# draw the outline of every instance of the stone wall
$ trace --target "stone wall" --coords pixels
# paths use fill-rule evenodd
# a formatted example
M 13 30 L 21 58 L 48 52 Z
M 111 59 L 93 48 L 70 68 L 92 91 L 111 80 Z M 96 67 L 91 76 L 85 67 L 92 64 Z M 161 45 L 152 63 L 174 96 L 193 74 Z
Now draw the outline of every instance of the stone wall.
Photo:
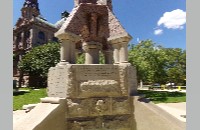
M 66 122 L 67 130 L 103 130 L 101 129 L 110 130 L 135 130 L 136 125 L 135 123 L 134 112 L 133 97 L 129 96 L 131 91 L 136 92 L 136 82 L 135 71 L 133 67 L 128 64 L 122 65 L 75 65 L 69 64 L 67 65 L 54 67 L 50 68 L 48 78 L 48 97 L 59 97 L 66 98 L 67 105 L 66 112 Z
M 136 71 L 134 67 L 129 65 L 95 65 L 76 65 L 68 64 L 70 65 L 60 66 L 50 68 L 48 75 L 48 96 L 52 97 L 73 98 L 80 98 L 91 97 L 96 96 L 94 97 L 109 96 L 127 96 L 127 94 L 129 94 L 136 93 L 137 85 L 136 75 Z

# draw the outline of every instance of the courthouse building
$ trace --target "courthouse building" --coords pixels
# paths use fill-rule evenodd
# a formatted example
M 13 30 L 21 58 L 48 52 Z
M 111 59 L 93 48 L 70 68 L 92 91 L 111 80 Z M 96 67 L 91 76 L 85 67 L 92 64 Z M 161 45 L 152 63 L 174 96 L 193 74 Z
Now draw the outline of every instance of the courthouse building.
M 57 39 L 54 35 L 54 34 L 59 28 L 69 14 L 67 12 L 63 12 L 61 20 L 60 20 L 54 24 L 50 23 L 42 16 L 40 12 L 38 0 L 25 0 L 25 1 L 21 9 L 21 16 L 17 21 L 14 28 L 13 29 L 13 77 L 18 80 L 20 76 L 20 72 L 18 70 L 17 65 L 20 60 L 21 60 L 22 56 L 28 52 L 28 51 L 34 47 L 47 43 L 50 41 L 56 41 Z M 24 76 L 25 79 L 29 76 Z

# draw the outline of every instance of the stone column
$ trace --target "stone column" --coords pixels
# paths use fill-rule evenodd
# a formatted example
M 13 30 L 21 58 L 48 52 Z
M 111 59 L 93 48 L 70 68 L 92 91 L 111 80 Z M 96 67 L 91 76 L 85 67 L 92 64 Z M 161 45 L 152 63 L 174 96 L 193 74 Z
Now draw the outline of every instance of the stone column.
M 120 63 L 128 63 L 128 44 L 126 43 L 121 43 L 120 46 Z
M 17 48 L 17 37 L 15 36 L 13 36 L 13 49 L 16 50 Z
M 119 63 L 120 58 L 119 55 L 119 51 L 120 47 L 119 44 L 113 44 L 113 50 L 114 48 L 113 53 L 114 64 L 115 63 Z
M 33 47 L 34 47 L 36 43 L 38 38 L 37 37 L 37 32 L 38 32 L 36 28 L 34 27 L 30 30 L 32 30 L 32 37 L 31 41 L 33 41 L 31 43 Z
M 97 49 L 93 49 L 87 48 L 89 49 L 85 49 L 85 53 L 86 51 L 85 56 L 85 64 L 99 64 L 99 53 Z
M 112 50 L 104 50 L 103 52 L 105 59 L 105 64 L 112 64 L 113 57 Z
M 29 48 L 32 48 L 33 40 L 33 29 L 31 29 L 29 30 L 30 34 L 30 38 L 29 36 L 30 39 Z
M 85 52 L 85 64 L 99 64 L 99 52 L 102 47 L 101 43 L 95 42 L 87 42 L 83 43 L 83 49 Z
M 25 42 L 24 32 L 21 32 L 21 39 L 20 44 L 20 48 L 24 48 L 24 43 L 25 45 L 24 41 Z
M 70 53 L 70 62 L 71 64 L 75 64 L 76 62 L 76 54 L 75 43 L 72 42 L 70 45 L 70 51 L 69 49 Z
M 114 59 L 114 63 L 128 63 L 128 42 L 133 38 L 129 35 L 127 34 L 119 36 L 115 37 L 112 37 L 107 39 L 108 41 L 108 43 L 112 44 L 114 50 L 113 51 Z
M 60 41 L 61 42 L 60 55 L 60 63 L 57 64 L 59 65 L 63 65 L 71 63 L 71 64 L 75 64 L 76 62 L 76 57 L 75 52 L 76 54 L 75 48 L 76 50 L 75 45 L 79 40 L 80 42 L 80 37 L 78 35 L 68 32 L 58 32 L 57 31 L 56 36 Z
M 70 47 L 69 49 L 70 45 L 70 41 L 65 39 L 59 41 L 61 41 L 60 45 L 61 43 L 60 52 L 60 60 L 61 64 L 68 64 L 70 61 Z
M 21 35 L 19 34 L 17 34 L 16 45 L 16 50 L 20 49 L 19 48 L 19 46 L 21 39 Z

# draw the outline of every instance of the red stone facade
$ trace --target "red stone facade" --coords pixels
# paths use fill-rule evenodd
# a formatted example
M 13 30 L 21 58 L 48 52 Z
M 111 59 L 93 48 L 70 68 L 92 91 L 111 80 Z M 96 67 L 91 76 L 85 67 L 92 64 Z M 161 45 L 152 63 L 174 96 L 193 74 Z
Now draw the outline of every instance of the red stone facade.
M 20 74 L 17 67 L 19 61 L 20 61 L 24 54 L 25 54 L 31 49 L 36 46 L 44 44 L 50 41 L 54 40 L 54 33 L 58 30 L 53 24 L 49 23 L 43 18 L 41 17 L 39 7 L 38 8 L 39 5 L 37 0 L 25 0 L 25 1 L 21 10 L 21 16 L 16 23 L 14 28 L 13 29 L 13 75 L 14 79 L 18 79 L 20 75 Z

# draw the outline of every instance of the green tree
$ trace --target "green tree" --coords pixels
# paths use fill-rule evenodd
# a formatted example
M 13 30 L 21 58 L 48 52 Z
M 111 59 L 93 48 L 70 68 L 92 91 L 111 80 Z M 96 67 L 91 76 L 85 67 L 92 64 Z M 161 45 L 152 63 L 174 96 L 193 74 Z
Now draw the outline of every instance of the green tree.
M 136 66 L 138 79 L 140 81 L 141 79 L 144 83 L 148 83 L 148 84 L 157 82 L 163 84 L 167 82 L 183 83 L 185 78 L 186 66 L 186 51 L 179 48 L 165 48 L 159 45 L 156 46 L 156 42 L 155 44 L 152 40 L 145 40 L 135 45 L 131 45 L 130 47 L 129 54 L 129 62 Z
M 47 77 L 48 71 L 49 68 L 54 66 L 59 62 L 60 56 L 59 49 L 60 51 L 60 44 L 56 43 L 57 42 L 54 42 L 46 44 L 39 46 L 38 46 L 29 51 L 28 53 L 24 55 L 21 61 L 19 62 L 18 67 L 21 72 L 29 74 L 29 76 L 33 76 L 38 77 L 42 79 L 40 85 L 45 86 L 46 84 Z
M 18 67 L 21 72 L 22 76 L 23 74 L 27 74 L 31 77 L 36 77 L 40 79 L 40 81 L 37 81 L 39 85 L 39 86 L 46 87 L 47 83 L 47 79 L 48 71 L 50 67 L 54 67 L 60 60 L 60 52 L 59 54 L 60 48 L 60 44 L 55 42 L 53 42 L 51 43 L 46 44 L 39 46 L 38 46 L 29 51 L 28 53 L 24 55 L 21 61 L 19 62 Z M 85 54 L 83 53 L 81 54 L 79 54 L 79 55 L 76 62 L 78 64 L 84 64 L 85 58 Z M 102 64 L 104 63 L 104 59 L 103 54 L 100 53 L 100 63 Z
M 163 63 L 162 61 L 164 60 L 163 53 L 161 50 L 162 47 L 160 46 L 155 46 L 155 42 L 154 44 L 152 40 L 145 40 L 147 41 L 142 41 L 138 44 L 136 45 L 132 45 L 129 51 L 129 62 L 136 66 L 137 70 L 137 72 L 138 80 L 142 80 L 145 83 L 164 82 L 161 80 L 163 80 L 162 76 L 166 74 L 165 73 L 163 70 Z
M 168 57 L 166 58 L 168 58 L 166 64 L 167 68 L 166 66 L 167 80 L 169 82 L 174 82 L 179 84 L 180 85 L 185 85 L 186 73 L 186 51 L 179 48 L 167 48 L 166 47 L 165 52 Z
M 85 53 L 80 53 L 82 54 L 79 54 L 76 60 L 76 64 L 84 64 L 85 60 Z

